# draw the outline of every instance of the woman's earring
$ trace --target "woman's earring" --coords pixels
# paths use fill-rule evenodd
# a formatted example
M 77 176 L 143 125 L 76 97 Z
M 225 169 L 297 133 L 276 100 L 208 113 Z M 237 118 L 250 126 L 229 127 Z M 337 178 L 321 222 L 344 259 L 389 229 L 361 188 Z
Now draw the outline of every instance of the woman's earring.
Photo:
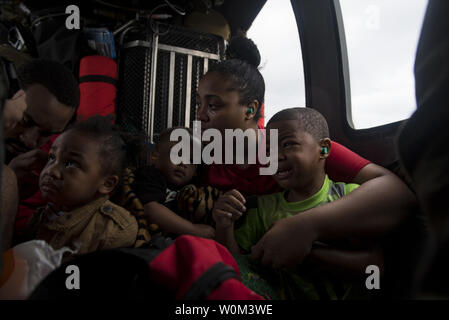
M 249 107 L 247 113 L 248 114 L 253 114 L 254 112 L 254 108 L 253 107 Z

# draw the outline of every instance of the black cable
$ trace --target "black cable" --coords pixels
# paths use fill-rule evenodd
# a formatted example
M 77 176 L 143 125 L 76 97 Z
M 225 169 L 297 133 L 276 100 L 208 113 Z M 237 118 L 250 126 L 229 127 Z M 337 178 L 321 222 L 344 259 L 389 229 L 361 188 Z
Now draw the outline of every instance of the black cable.
M 155 11 L 156 11 L 161 8 L 165 7 L 169 7 L 170 6 L 166 4 L 162 4 L 157 6 L 150 11 L 149 16 L 150 27 L 153 33 L 159 36 L 162 36 L 168 33 L 170 28 L 168 27 L 166 28 L 168 29 L 163 32 L 159 32 L 158 28 L 156 27 L 154 23 L 154 19 L 152 17 Z
M 173 10 L 180 15 L 184 16 L 186 13 L 183 9 L 176 5 L 173 5 L 173 4 L 168 1 L 170 0 L 165 0 L 166 4 Z

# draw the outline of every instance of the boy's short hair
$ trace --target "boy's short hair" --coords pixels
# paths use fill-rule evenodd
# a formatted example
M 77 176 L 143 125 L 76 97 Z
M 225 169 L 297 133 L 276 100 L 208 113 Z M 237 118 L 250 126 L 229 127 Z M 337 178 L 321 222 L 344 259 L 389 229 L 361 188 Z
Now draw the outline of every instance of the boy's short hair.
M 268 121 L 267 126 L 271 123 L 279 121 L 298 120 L 298 123 L 301 129 L 313 136 L 317 141 L 319 141 L 325 138 L 329 138 L 329 131 L 328 127 L 327 122 L 323 115 L 314 109 L 308 108 L 288 108 L 290 109 L 285 109 L 277 113 Z

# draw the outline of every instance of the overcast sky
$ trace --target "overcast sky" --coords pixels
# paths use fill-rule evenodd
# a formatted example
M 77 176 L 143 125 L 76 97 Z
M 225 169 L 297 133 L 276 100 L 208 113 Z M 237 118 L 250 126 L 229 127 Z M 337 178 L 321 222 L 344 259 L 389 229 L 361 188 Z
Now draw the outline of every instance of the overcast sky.
M 428 0 L 340 0 L 344 23 L 350 70 L 352 108 L 353 121 L 356 128 L 367 128 L 408 118 L 416 108 L 413 72 L 413 66 L 419 34 Z M 286 107 L 305 106 L 303 67 L 298 32 L 290 0 L 268 0 L 264 7 L 248 32 L 248 37 L 254 40 L 258 47 L 262 57 L 261 70 L 266 82 L 266 117 L 267 121 L 276 112 Z

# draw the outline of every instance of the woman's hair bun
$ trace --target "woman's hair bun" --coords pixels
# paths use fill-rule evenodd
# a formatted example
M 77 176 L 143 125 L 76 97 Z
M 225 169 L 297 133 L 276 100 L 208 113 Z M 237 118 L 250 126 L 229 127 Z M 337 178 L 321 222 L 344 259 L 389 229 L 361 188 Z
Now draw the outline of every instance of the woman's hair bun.
M 261 59 L 259 51 L 257 47 L 254 42 L 243 35 L 239 35 L 232 38 L 229 43 L 226 51 L 226 55 L 227 59 L 237 59 L 242 60 L 257 68 L 260 64 Z

